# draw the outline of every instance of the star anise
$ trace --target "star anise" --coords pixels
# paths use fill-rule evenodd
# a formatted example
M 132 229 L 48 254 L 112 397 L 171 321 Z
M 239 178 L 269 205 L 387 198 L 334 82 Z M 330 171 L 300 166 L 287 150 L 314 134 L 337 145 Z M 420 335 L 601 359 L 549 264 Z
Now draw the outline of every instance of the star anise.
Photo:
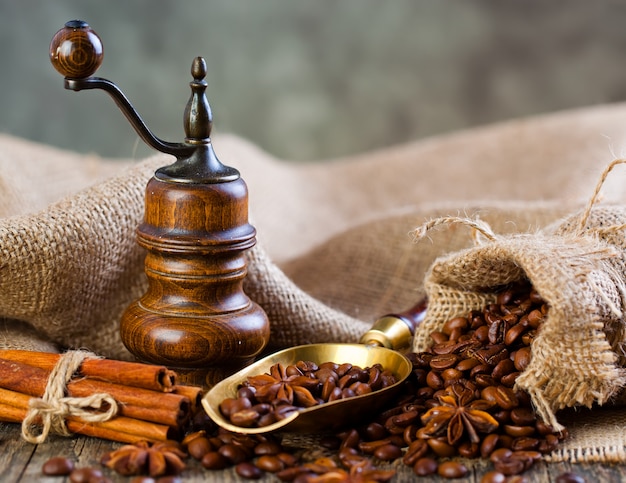
M 289 373 L 282 363 L 277 363 L 271 367 L 269 373 L 248 377 L 248 384 L 255 388 L 255 398 L 260 402 L 265 403 L 297 405 L 304 407 L 310 407 L 320 403 L 314 396 L 311 391 L 316 390 L 320 384 L 319 380 L 313 377 L 306 376 L 294 366 L 290 366 L 293 373 Z
M 187 456 L 178 443 L 171 441 L 152 443 L 141 441 L 134 444 L 125 445 L 116 450 L 105 454 L 101 459 L 101 463 L 121 475 L 127 476 L 144 474 L 154 477 L 166 475 L 179 475 L 186 467 L 184 460 Z
M 480 438 L 477 433 L 492 433 L 499 425 L 492 415 L 486 411 L 494 405 L 485 399 L 475 399 L 473 391 L 458 383 L 449 386 L 443 395 L 438 396 L 439 405 L 428 410 L 421 418 L 424 427 L 418 431 L 418 436 L 425 439 L 441 436 L 445 433 L 449 444 L 456 445 L 466 432 L 472 443 L 480 443 Z

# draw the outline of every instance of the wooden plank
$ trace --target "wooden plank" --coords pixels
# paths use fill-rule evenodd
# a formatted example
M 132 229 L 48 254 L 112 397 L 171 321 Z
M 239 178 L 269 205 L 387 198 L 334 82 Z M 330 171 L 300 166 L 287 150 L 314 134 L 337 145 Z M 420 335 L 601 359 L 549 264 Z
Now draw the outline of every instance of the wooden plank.
M 43 463 L 52 456 L 64 456 L 73 459 L 78 467 L 90 466 L 102 468 L 99 462 L 103 454 L 122 445 L 100 439 L 79 436 L 67 438 L 52 435 L 47 442 L 36 446 L 21 440 L 19 425 L 0 423 L 0 473 L 3 482 L 23 482 L 36 481 L 44 483 L 61 483 L 63 479 L 42 476 L 41 470 Z M 587 482 L 618 483 L 626 480 L 626 465 L 611 465 L 556 463 L 540 462 L 524 474 L 528 481 L 543 483 L 555 482 L 558 476 L 567 471 L 572 471 L 584 477 Z M 181 475 L 184 482 L 229 483 L 249 481 L 238 477 L 233 468 L 223 471 L 206 471 L 196 460 L 187 459 L 188 469 Z M 468 476 L 454 481 L 461 483 L 479 483 L 484 473 L 492 469 L 489 461 L 477 460 L 468 463 L 470 470 Z M 401 464 L 394 464 L 398 472 L 392 483 L 416 482 L 416 477 L 411 469 Z M 127 482 L 128 478 L 121 477 L 103 467 L 103 472 L 115 482 Z M 419 481 L 438 483 L 451 481 L 436 477 L 419 478 Z M 267 482 L 278 482 L 277 478 L 268 474 L 264 478 L 254 481 Z

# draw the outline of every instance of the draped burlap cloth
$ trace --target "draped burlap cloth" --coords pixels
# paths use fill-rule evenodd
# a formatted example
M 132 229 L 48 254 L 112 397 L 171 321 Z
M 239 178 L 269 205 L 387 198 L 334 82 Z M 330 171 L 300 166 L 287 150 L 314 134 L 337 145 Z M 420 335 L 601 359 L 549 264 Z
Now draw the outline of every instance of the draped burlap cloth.
M 561 343 L 562 355 L 538 368 L 539 352 L 554 350 L 550 329 L 535 341 L 533 363 L 519 383 L 544 399 L 543 414 L 575 403 L 603 402 L 622 387 L 621 345 L 623 341 L 623 232 L 591 229 L 622 223 L 626 216 L 622 169 L 607 180 L 581 235 L 576 225 L 604 168 L 626 148 L 626 105 L 614 105 L 517 120 L 345 158 L 309 163 L 283 162 L 235 136 L 215 134 L 213 143 L 221 161 L 240 170 L 250 189 L 250 219 L 257 229 L 258 245 L 248 253 L 249 273 L 244 287 L 249 296 L 264 308 L 271 321 L 270 349 L 311 342 L 354 341 L 381 315 L 410 307 L 435 285 L 479 293 L 523 276 L 548 284 L 541 267 L 557 267 L 553 275 L 583 300 L 572 300 L 564 288 L 549 302 L 562 309 L 561 320 L 567 319 L 569 305 L 593 303 L 595 308 L 570 321 Z M 58 150 L 0 134 L 0 307 L 2 346 L 49 350 L 80 347 L 111 358 L 129 359 L 117 330 L 122 311 L 146 289 L 142 249 L 135 243 L 135 231 L 142 218 L 144 187 L 156 168 L 173 161 L 162 154 L 145 160 L 108 160 Z M 622 433 L 626 426 L 626 416 L 618 409 L 595 408 L 585 414 L 585 424 L 571 420 L 572 440 L 551 458 L 626 462 Z M 459 217 L 484 223 L 486 233 L 473 238 L 469 228 L 458 223 L 432 230 L 417 244 L 410 234 L 425 222 L 443 217 Z M 552 367 L 566 360 L 571 362 L 571 372 L 577 372 L 564 403 L 552 396 L 565 382 L 553 379 Z M 470 257 L 475 263 L 446 278 L 437 271 L 455 257 Z M 488 251 L 499 243 L 511 253 L 492 258 L 481 268 L 477 255 Z M 464 280 L 464 273 L 480 273 L 482 277 Z M 602 370 L 587 370 L 597 362 Z M 536 288 L 547 298 L 543 285 Z M 435 308 L 427 324 L 435 320 Z

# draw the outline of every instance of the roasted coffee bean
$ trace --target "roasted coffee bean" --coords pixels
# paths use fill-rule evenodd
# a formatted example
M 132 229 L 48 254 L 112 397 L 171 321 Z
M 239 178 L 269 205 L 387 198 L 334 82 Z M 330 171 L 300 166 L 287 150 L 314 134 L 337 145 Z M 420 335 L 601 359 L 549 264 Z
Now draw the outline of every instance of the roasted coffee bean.
M 511 447 L 512 450 L 517 451 L 527 451 L 536 450 L 538 447 L 540 442 L 538 439 L 530 437 L 518 437 L 513 440 Z
M 531 359 L 531 350 L 529 346 L 520 348 L 516 351 L 514 360 L 514 364 L 517 371 L 523 372 L 529 364 Z
M 217 451 L 211 451 L 202 456 L 201 463 L 204 468 L 211 470 L 220 470 L 225 468 L 229 466 L 230 462 L 227 458 Z
M 444 383 L 443 379 L 438 372 L 433 371 L 431 370 L 427 375 L 427 385 L 433 389 L 436 390 L 442 389 L 444 387 Z
M 484 483 L 504 483 L 507 481 L 507 477 L 503 474 L 497 471 L 490 471 L 486 473 L 485 473 L 479 482 Z
M 475 367 L 481 363 L 479 361 L 475 359 L 467 358 L 468 359 L 464 359 L 460 360 L 456 366 L 456 369 L 462 372 L 465 372 L 470 371 Z
M 498 445 L 499 441 L 499 435 L 495 433 L 492 433 L 485 436 L 481 443 L 480 450 L 480 454 L 482 458 L 489 458 L 492 453 L 494 452 Z
M 272 473 L 276 473 L 284 469 L 285 467 L 284 463 L 276 456 L 272 455 L 263 455 L 257 458 L 254 464 L 260 469 L 267 472 Z
M 464 464 L 456 461 L 446 461 L 439 464 L 437 471 L 438 475 L 447 478 L 460 478 L 466 476 L 469 470 Z
M 444 385 L 446 387 L 459 381 L 463 378 L 463 373 L 455 368 L 449 368 L 441 372 L 441 376 L 444 381 Z
M 236 473 L 243 478 L 250 479 L 260 479 L 263 475 L 263 471 L 253 464 L 249 462 L 241 462 L 236 465 L 235 468 Z
M 500 381 L 503 377 L 515 371 L 515 367 L 513 361 L 510 359 L 504 359 L 497 364 L 493 369 L 491 376 L 495 381 L 496 383 Z
M 439 354 L 441 355 L 436 355 L 431 359 L 430 364 L 431 369 L 441 371 L 455 366 L 459 360 L 459 356 L 455 354 Z
M 406 465 L 411 466 L 416 464 L 417 460 L 422 458 L 429 452 L 429 447 L 425 440 L 419 439 L 412 442 L 408 447 L 403 457 L 403 461 Z
M 363 431 L 364 438 L 370 441 L 375 440 L 380 440 L 386 436 L 386 431 L 383 425 L 376 422 L 372 422 L 365 427 Z
M 373 454 L 378 447 L 390 444 L 390 438 L 386 438 L 381 440 L 369 441 L 362 441 L 358 443 L 358 449 L 364 453 L 369 454 Z
M 213 448 L 208 438 L 204 436 L 200 436 L 192 440 L 186 445 L 187 451 L 194 459 L 198 460 L 202 460 L 205 454 L 213 450 Z
M 340 448 L 357 448 L 359 444 L 360 440 L 360 435 L 356 429 L 352 429 L 348 431 L 343 439 Z
M 42 474 L 49 476 L 65 476 L 71 473 L 75 466 L 74 462 L 70 459 L 63 457 L 52 457 L 45 462 L 42 467 Z
M 241 446 L 230 443 L 229 444 L 225 444 L 218 449 L 217 451 L 223 456 L 232 464 L 237 464 L 247 460 L 248 456 L 245 450 Z
M 519 404 L 517 397 L 514 391 L 508 387 L 502 386 L 497 386 L 494 396 L 497 403 L 501 408 L 505 409 L 510 410 L 518 406 Z
M 82 468 L 76 468 L 71 471 L 69 475 L 69 481 L 73 483 L 87 483 L 104 477 L 102 471 L 96 468 L 86 467 Z
M 435 459 L 427 457 L 424 457 L 417 460 L 413 465 L 413 470 L 416 475 L 421 476 L 426 476 L 431 475 L 436 473 L 439 465 Z
M 257 444 L 254 448 L 254 454 L 258 456 L 267 455 L 276 455 L 282 452 L 282 447 L 277 443 L 270 441 L 264 441 Z
M 478 443 L 475 443 L 467 441 L 460 444 L 457 449 L 459 456 L 470 459 L 477 457 L 480 453 L 480 447 Z
M 258 412 L 251 408 L 235 412 L 230 415 L 230 421 L 234 424 L 238 426 L 246 428 L 254 426 L 258 421 L 261 415 Z
M 443 325 L 442 330 L 443 333 L 449 336 L 452 331 L 456 329 L 460 329 L 465 332 L 469 326 L 469 322 L 467 318 L 463 317 L 456 317 L 449 320 Z
M 455 455 L 456 451 L 455 447 L 451 445 L 443 439 L 439 438 L 432 438 L 427 440 L 427 443 L 436 455 L 442 458 L 451 457 Z
M 587 483 L 584 477 L 573 472 L 564 472 L 557 476 L 554 483 Z
M 506 387 L 513 388 L 515 384 L 516 380 L 520 373 L 516 371 L 502 377 L 500 381 L 501 384 Z
M 375 457 L 383 461 L 392 461 L 401 457 L 402 457 L 403 453 L 401 448 L 393 444 L 386 444 L 380 446 L 375 449 L 374 454 Z
M 477 374 L 474 378 L 474 380 L 479 387 L 483 388 L 496 385 L 496 381 L 495 380 L 491 375 L 487 374 Z
M 523 437 L 527 437 L 531 436 L 535 434 L 535 426 L 529 426 L 505 425 L 503 429 L 509 435 L 515 438 Z

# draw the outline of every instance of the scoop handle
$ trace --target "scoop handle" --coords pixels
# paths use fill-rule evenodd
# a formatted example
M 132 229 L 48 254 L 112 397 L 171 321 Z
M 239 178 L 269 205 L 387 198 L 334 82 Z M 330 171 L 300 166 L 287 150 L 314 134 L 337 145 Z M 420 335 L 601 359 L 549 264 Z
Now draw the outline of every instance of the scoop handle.
M 360 339 L 360 344 L 380 346 L 396 350 L 402 350 L 409 347 L 416 329 L 424 319 L 427 311 L 427 300 L 425 297 L 408 310 L 395 314 L 388 314 L 378 319 L 373 325 Z

